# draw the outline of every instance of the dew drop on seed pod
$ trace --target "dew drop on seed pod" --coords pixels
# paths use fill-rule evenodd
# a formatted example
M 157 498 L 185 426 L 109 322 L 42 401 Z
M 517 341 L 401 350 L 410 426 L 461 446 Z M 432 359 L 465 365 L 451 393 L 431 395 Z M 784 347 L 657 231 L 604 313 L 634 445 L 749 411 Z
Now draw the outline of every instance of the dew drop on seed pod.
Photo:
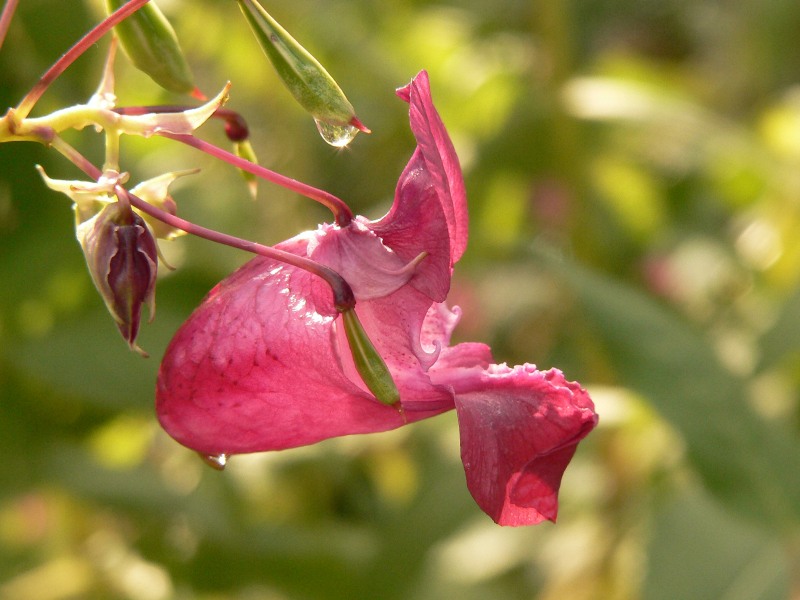
M 216 455 L 208 455 L 200 453 L 201 459 L 208 465 L 215 469 L 220 471 L 224 470 L 228 460 L 229 456 L 223 453 Z
M 359 130 L 354 126 L 349 124 L 343 125 L 334 125 L 314 118 L 319 132 L 324 141 L 333 146 L 339 148 L 347 146 L 355 137 Z

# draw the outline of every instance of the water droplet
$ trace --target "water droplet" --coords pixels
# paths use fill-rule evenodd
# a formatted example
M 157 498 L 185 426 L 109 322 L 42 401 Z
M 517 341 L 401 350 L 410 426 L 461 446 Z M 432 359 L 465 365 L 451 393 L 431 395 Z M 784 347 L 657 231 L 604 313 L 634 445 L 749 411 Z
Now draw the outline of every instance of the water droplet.
M 208 455 L 199 453 L 200 457 L 206 464 L 210 466 L 216 470 L 223 471 L 228 461 L 229 455 L 223 453 L 216 455 Z
M 336 125 L 315 119 L 318 130 L 322 138 L 329 144 L 339 148 L 347 146 L 355 137 L 359 130 L 355 126 L 347 124 L 345 125 Z

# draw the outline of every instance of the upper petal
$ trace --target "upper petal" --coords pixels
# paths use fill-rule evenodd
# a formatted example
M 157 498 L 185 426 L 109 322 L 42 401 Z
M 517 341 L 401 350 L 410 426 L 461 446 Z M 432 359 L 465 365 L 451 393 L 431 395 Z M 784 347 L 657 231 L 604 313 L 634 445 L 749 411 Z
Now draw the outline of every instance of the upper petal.
M 407 86 L 397 93 L 410 104 L 409 115 L 410 121 L 418 146 L 398 182 L 393 205 L 388 214 L 373 224 L 372 228 L 397 255 L 408 261 L 425 251 L 429 256 L 420 264 L 410 284 L 436 302 L 444 301 L 449 290 L 453 264 L 462 256 L 467 240 L 467 217 L 466 198 L 461 170 L 452 143 L 432 102 L 427 74 L 423 71 Z
M 457 262 L 466 248 L 468 233 L 468 218 L 465 189 L 460 165 L 452 142 L 432 101 L 428 73 L 423 70 L 405 87 L 397 90 L 398 96 L 410 103 L 409 112 L 411 128 L 440 198 L 447 220 L 452 250 L 452 261 Z

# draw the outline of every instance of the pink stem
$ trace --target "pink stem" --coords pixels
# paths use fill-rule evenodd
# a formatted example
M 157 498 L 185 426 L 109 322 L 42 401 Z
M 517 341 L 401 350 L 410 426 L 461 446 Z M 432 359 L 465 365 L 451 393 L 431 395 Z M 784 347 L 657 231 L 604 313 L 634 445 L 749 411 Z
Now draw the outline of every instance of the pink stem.
M 336 310 L 342 312 L 351 309 L 355 306 L 355 298 L 349 284 L 336 271 L 309 259 L 288 252 L 206 228 L 173 215 L 150 204 L 117 185 L 115 191 L 118 196 L 126 200 L 130 205 L 170 226 L 202 238 L 279 261 L 307 271 L 322 278 L 332 289 Z M 103 174 L 99 169 L 76 150 L 58 137 L 52 146 L 95 181 Z
M 329 208 L 334 215 L 337 224 L 341 227 L 345 227 L 353 220 L 353 215 L 346 203 L 329 193 L 284 176 L 213 145 L 188 135 L 162 133 L 162 136 L 181 141 L 255 175 L 317 201 Z M 248 132 L 246 123 L 239 113 L 228 109 L 218 108 L 211 117 L 226 120 L 226 135 L 233 141 L 241 141 L 247 138 Z M 181 112 L 191 107 L 176 105 L 159 105 L 157 106 L 136 106 L 115 108 L 114 112 L 123 115 L 141 115 L 149 113 L 170 113 Z
M 117 186 L 116 192 L 127 196 L 131 205 L 143 212 L 171 226 L 205 239 L 273 259 L 307 271 L 322 278 L 332 289 L 334 296 L 334 303 L 337 311 L 342 312 L 355 307 L 355 299 L 349 284 L 335 271 L 310 259 L 268 246 L 203 227 L 180 218 L 158 208 L 131 194 L 121 186 Z
M 7 0 L 3 8 L 2 15 L 0 15 L 0 47 L 1 49 L 8 30 L 19 0 Z
M 47 71 L 23 99 L 16 110 L 19 120 L 27 117 L 35 105 L 54 80 L 58 77 L 79 57 L 116 25 L 144 6 L 150 0 L 130 0 L 96 26 L 74 45 L 60 58 Z
M 333 214 L 337 225 L 344 227 L 348 226 L 353 219 L 352 212 L 345 202 L 332 194 L 282 175 L 258 165 L 205 141 L 190 135 L 159 132 L 159 135 L 184 143 L 215 157 L 243 170 L 314 200 L 329 208 Z

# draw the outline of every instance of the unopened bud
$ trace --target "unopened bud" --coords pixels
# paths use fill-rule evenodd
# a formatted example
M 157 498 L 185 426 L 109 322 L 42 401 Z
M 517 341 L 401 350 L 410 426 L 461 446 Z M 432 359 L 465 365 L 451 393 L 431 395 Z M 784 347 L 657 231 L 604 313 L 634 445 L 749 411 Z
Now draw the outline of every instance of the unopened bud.
M 244 118 L 238 113 L 231 111 L 225 119 L 225 125 L 224 127 L 226 135 L 231 142 L 239 142 L 247 140 L 249 137 L 249 128 Z
M 157 248 L 155 240 L 141 217 L 126 206 L 116 202 L 108 204 L 95 216 L 79 225 L 76 231 L 77 238 L 81 244 L 91 276 L 110 313 L 115 320 L 122 335 L 128 342 L 131 348 L 146 356 L 145 352 L 138 347 L 135 342 L 139 328 L 143 304 L 148 304 L 152 320 L 154 309 L 154 302 L 157 267 Z

